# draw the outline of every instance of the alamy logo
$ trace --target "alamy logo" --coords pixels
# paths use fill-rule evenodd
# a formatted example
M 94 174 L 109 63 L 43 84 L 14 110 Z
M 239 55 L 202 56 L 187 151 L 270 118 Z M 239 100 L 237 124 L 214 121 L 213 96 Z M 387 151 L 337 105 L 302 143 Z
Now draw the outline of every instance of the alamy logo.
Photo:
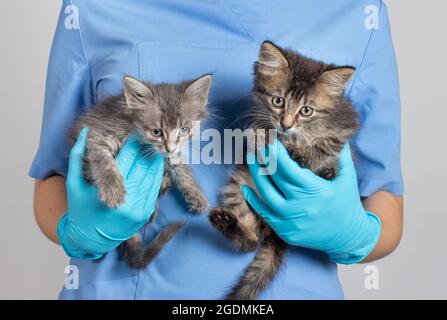
M 365 19 L 364 24 L 365 28 L 369 30 L 375 29 L 379 29 L 379 16 L 380 12 L 379 8 L 375 5 L 370 5 L 366 7 L 365 8 L 364 12 L 367 16 Z
M 69 290 L 74 290 L 79 289 L 79 271 L 77 266 L 73 265 L 70 265 L 66 266 L 64 271 L 67 275 L 64 284 L 65 288 Z
M 75 30 L 79 29 L 79 10 L 77 6 L 73 5 L 67 5 L 65 8 L 64 12 L 66 16 L 64 24 L 66 29 L 69 30 Z
M 258 174 L 263 175 L 276 173 L 277 167 L 276 157 L 271 157 L 265 146 L 266 140 L 273 141 L 277 139 L 277 129 L 271 129 L 266 130 L 262 129 L 255 130 L 251 129 L 224 129 L 223 132 L 213 128 L 200 129 L 200 121 L 193 122 L 191 142 L 191 146 L 180 150 L 175 154 L 170 156 L 170 162 L 173 164 L 183 163 L 184 164 L 244 164 L 244 150 L 247 149 L 252 152 L 261 157 L 257 160 L 262 163 L 263 167 L 259 170 Z M 247 159 L 249 165 L 251 164 Z
M 367 267 L 366 265 L 364 272 L 366 275 L 364 283 L 365 289 L 370 290 L 379 290 L 379 268 L 375 265 L 368 265 Z

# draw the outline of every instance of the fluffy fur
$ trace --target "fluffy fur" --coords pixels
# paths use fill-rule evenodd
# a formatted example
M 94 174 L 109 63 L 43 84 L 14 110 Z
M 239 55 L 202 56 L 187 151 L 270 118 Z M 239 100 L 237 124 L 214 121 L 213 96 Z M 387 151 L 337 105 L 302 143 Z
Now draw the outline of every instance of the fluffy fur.
M 128 76 L 124 77 L 124 89 L 122 94 L 109 98 L 95 106 L 81 116 L 72 131 L 73 144 L 83 127 L 88 127 L 89 131 L 84 159 L 84 176 L 88 182 L 98 187 L 99 197 L 109 208 L 117 207 L 124 202 L 126 192 L 123 180 L 114 158 L 131 133 L 136 133 L 142 142 L 152 147 L 143 149 L 145 156 L 150 157 L 155 152 L 161 152 L 165 158 L 165 169 L 160 195 L 172 186 L 177 187 L 184 197 L 189 209 L 194 212 L 202 212 L 207 210 L 208 202 L 201 189 L 196 183 L 188 166 L 178 161 L 170 161 L 178 155 L 182 148 L 187 146 L 191 138 L 194 122 L 202 120 L 208 116 L 207 109 L 208 95 L 212 79 L 209 74 L 197 79 L 183 82 L 179 84 L 155 84 L 144 82 Z M 144 268 L 150 261 L 173 236 L 180 227 L 181 223 L 174 223 L 163 230 L 146 249 L 137 234 L 123 245 L 124 256 L 129 266 L 136 268 Z
M 255 129 L 277 129 L 279 139 L 284 145 L 292 158 L 321 177 L 332 180 L 337 174 L 339 154 L 345 144 L 354 134 L 358 127 L 357 115 L 352 106 L 344 96 L 345 87 L 355 70 L 350 67 L 337 67 L 307 58 L 291 50 L 281 48 L 270 42 L 264 42 L 261 47 L 258 61 L 254 67 L 255 75 L 253 96 L 254 102 L 248 127 Z M 223 193 L 221 207 L 212 209 L 209 216 L 211 223 L 229 239 L 239 251 L 257 251 L 254 259 L 244 272 L 239 281 L 227 295 L 225 299 L 245 300 L 257 298 L 279 271 L 285 255 L 287 246 L 251 208 L 244 199 L 240 191 L 242 185 L 248 185 L 257 190 L 245 164 L 235 169 Z

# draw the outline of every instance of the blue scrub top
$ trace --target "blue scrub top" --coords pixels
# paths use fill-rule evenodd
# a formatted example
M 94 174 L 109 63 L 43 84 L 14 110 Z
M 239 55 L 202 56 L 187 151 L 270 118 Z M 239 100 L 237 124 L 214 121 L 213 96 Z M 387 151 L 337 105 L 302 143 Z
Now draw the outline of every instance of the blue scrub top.
M 252 68 L 262 41 L 270 39 L 282 46 L 288 46 L 310 57 L 339 65 L 351 65 L 358 69 L 346 92 L 358 111 L 361 121 L 361 130 L 352 142 L 361 195 L 368 196 L 381 189 L 399 195 L 403 192 L 400 164 L 400 107 L 397 71 L 386 6 L 379 0 L 297 0 L 291 1 L 241 0 L 156 0 L 148 1 L 126 0 L 103 0 L 99 1 L 71 0 L 63 3 L 49 63 L 43 120 L 40 145 L 30 170 L 30 176 L 41 180 L 55 174 L 66 176 L 69 147 L 68 131 L 81 113 L 105 97 L 120 92 L 124 73 L 155 82 L 176 82 L 211 72 L 215 75 L 209 103 L 219 116 L 212 126 L 221 129 L 227 127 L 248 107 L 252 80 Z M 156 221 L 141 231 L 146 241 L 150 241 L 163 226 L 175 220 L 187 219 L 186 225 L 147 268 L 141 271 L 129 269 L 115 250 L 96 262 L 72 259 L 71 263 L 79 268 L 79 289 L 62 289 L 60 299 L 211 299 L 222 298 L 227 289 L 232 286 L 252 259 L 253 253 L 236 253 L 225 238 L 210 225 L 206 216 L 194 216 L 187 213 L 182 199 L 175 190 L 159 199 L 159 214 Z M 343 292 L 338 280 L 336 265 L 330 262 L 324 253 L 297 247 L 290 250 L 283 268 L 274 281 L 260 297 L 264 299 L 342 299 Z M 216 205 L 219 191 L 227 181 L 231 165 L 192 165 L 193 172 L 212 205 Z

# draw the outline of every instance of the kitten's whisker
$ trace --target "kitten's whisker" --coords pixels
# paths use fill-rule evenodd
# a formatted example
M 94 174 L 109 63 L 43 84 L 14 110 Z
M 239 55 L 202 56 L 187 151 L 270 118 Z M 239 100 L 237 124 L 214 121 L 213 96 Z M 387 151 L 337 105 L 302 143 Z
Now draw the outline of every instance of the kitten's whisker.
M 140 154 L 144 157 L 148 159 L 152 159 L 159 153 L 157 149 L 154 146 L 150 145 L 145 145 L 141 148 L 140 153 Z

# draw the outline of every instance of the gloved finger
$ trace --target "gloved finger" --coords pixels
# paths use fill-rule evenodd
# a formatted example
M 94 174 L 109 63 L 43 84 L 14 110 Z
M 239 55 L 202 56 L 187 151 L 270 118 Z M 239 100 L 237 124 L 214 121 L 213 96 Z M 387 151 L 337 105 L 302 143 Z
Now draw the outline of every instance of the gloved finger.
M 140 155 L 135 160 L 130 170 L 128 175 L 128 179 L 142 183 L 145 178 L 146 174 L 152 179 L 154 179 L 162 173 L 164 168 L 164 158 L 160 153 L 149 159 L 148 159 Z
M 272 178 L 277 179 L 282 179 L 288 181 L 293 185 L 299 186 L 304 188 L 311 187 L 316 187 L 320 185 L 322 181 L 322 179 L 307 168 L 303 168 L 291 158 L 288 152 L 282 143 L 276 139 L 273 143 L 268 146 L 268 152 L 269 162 L 276 163 L 276 172 L 271 172 Z M 269 168 L 275 168 L 275 165 L 271 164 Z M 264 162 L 267 159 L 263 159 Z
M 146 196 L 144 200 L 143 201 L 143 207 L 145 211 L 149 214 L 149 218 L 155 211 L 157 202 L 159 195 L 161 185 L 161 181 L 150 185 L 150 189 L 145 192 Z
M 254 210 L 262 216 L 273 215 L 275 215 L 274 214 L 268 206 L 261 200 L 257 194 L 253 189 L 246 185 L 245 184 L 242 188 L 242 192 L 245 199 Z
M 145 195 L 144 204 L 145 210 L 151 213 L 155 210 L 155 205 L 158 198 L 164 174 L 164 159 L 161 154 L 157 154 L 151 163 L 151 173 L 147 174 L 141 185 L 139 193 Z
M 253 209 L 256 212 L 273 228 L 278 224 L 279 220 L 275 214 L 268 206 L 265 202 L 261 200 L 255 191 L 248 186 L 244 185 L 242 188 L 242 192 L 245 199 Z
M 339 171 L 338 176 L 340 176 L 350 174 L 355 174 L 355 169 L 349 144 L 347 144 L 349 143 L 345 144 L 340 154 L 339 163 Z
M 282 175 L 277 174 L 277 170 L 274 168 L 276 164 L 276 160 L 274 161 L 265 162 L 265 160 L 262 160 L 263 156 L 264 155 L 260 154 L 261 161 L 266 165 L 263 166 L 261 165 L 258 158 L 257 159 L 254 155 L 250 156 L 247 155 L 247 161 L 249 165 L 253 160 L 255 164 L 263 169 L 265 174 L 269 175 L 273 181 L 275 185 L 282 193 L 287 198 L 289 198 L 295 186 L 291 183 L 289 179 L 285 179 Z M 265 151 L 261 151 L 261 153 L 263 152 Z
M 129 196 L 133 196 L 138 201 L 140 205 L 144 205 L 149 194 L 153 192 L 153 186 L 161 181 L 164 169 L 164 160 L 161 155 L 157 155 L 151 160 L 149 160 L 141 156 L 140 156 L 135 160 L 133 165 L 129 172 L 126 182 L 126 189 L 128 190 Z M 154 191 L 158 194 L 159 188 Z
M 84 157 L 89 129 L 87 128 L 83 128 L 80 133 L 75 144 L 72 148 L 70 152 L 69 160 L 68 177 L 71 179 L 82 177 L 83 169 L 83 157 Z
M 141 148 L 141 145 L 136 135 L 132 133 L 127 139 L 121 148 L 116 157 L 117 165 L 123 177 L 126 179 L 128 175 L 130 170 L 132 167 L 136 158 L 137 158 Z
M 262 196 L 267 204 L 271 205 L 274 204 L 278 205 L 279 204 L 286 200 L 284 196 L 274 184 L 267 174 L 265 170 L 256 160 L 254 154 L 250 153 L 247 156 L 248 167 L 255 184 L 259 192 Z

